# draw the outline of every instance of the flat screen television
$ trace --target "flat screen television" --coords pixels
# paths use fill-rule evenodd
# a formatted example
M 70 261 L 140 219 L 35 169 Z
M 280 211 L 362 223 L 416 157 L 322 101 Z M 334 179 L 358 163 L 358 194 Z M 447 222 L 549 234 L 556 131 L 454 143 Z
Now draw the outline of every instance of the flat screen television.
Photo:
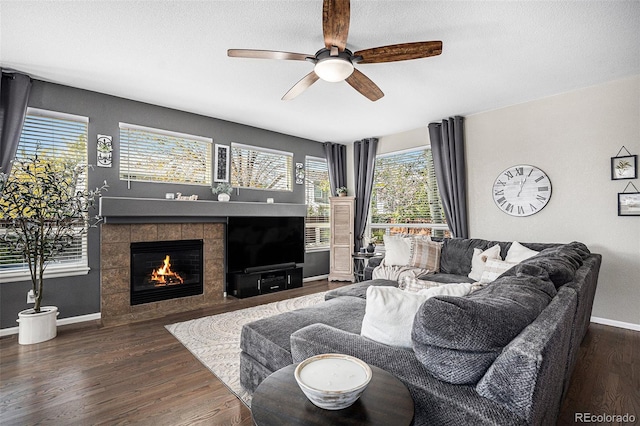
M 305 217 L 229 217 L 227 232 L 227 264 L 228 272 L 236 273 L 251 270 L 266 270 L 273 266 L 291 263 L 303 263 L 305 250 L 304 245 L 304 237 Z

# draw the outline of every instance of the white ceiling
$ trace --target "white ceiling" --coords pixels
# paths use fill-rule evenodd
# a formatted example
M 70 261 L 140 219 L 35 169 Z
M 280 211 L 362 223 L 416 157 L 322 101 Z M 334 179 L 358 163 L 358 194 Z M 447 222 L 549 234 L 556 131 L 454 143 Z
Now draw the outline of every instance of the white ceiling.
M 403 62 L 357 65 L 386 95 L 380 100 L 372 103 L 346 84 L 319 81 L 297 98 L 287 102 L 279 100 L 286 91 L 313 68 L 310 62 L 228 58 L 227 48 L 269 49 L 312 54 L 322 47 L 322 0 L 274 1 L 14 1 L 0 0 L 0 66 L 28 73 L 35 78 L 219 118 L 320 141 L 349 142 L 366 137 L 388 135 L 418 128 L 451 115 L 467 115 L 527 101 L 640 73 L 640 1 L 352 1 L 348 49 L 355 50 L 404 42 L 443 40 L 443 53 L 436 57 Z

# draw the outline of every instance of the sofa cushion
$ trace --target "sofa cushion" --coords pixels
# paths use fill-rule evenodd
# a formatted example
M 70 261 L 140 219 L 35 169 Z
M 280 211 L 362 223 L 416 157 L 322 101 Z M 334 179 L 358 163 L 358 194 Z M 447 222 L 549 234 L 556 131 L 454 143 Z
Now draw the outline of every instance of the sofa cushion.
M 386 286 L 397 287 L 399 282 L 385 279 L 375 279 L 373 280 L 365 281 L 344 286 L 328 291 L 325 295 L 325 300 L 329 300 L 337 297 L 348 296 L 358 297 L 364 299 L 366 298 L 366 294 L 368 286 Z
M 416 356 L 435 377 L 453 384 L 471 384 L 477 382 L 506 345 L 537 317 L 556 294 L 556 290 L 547 273 L 544 269 L 531 265 L 521 265 L 512 268 L 517 271 L 515 276 L 502 276 L 491 284 L 465 297 L 438 296 L 425 301 L 416 314 L 412 334 L 414 352 Z
M 459 275 L 467 276 L 471 270 L 471 261 L 475 247 L 484 250 L 496 244 L 494 243 L 490 245 L 489 241 L 478 239 L 450 238 L 443 241 L 440 263 L 440 273 Z
M 442 273 L 438 273 L 436 274 L 431 274 L 423 275 L 417 278 L 423 280 L 427 280 L 439 283 L 445 283 L 443 284 L 454 283 L 461 283 L 465 282 L 472 283 L 476 281 L 472 279 L 466 275 L 462 275 Z
M 242 326 L 240 347 L 242 351 L 273 372 L 292 363 L 290 348 L 290 334 L 308 325 L 316 323 L 322 323 L 354 333 L 360 333 L 361 325 L 365 309 L 365 300 L 355 297 L 343 296 L 310 307 L 291 311 L 252 322 Z
M 521 262 L 522 265 L 532 265 L 544 269 L 548 274 L 551 280 L 557 288 L 573 280 L 576 272 L 582 265 L 584 260 L 590 255 L 590 252 L 584 244 L 577 242 L 544 249 L 538 254 Z M 516 270 L 509 270 L 504 275 L 514 275 Z

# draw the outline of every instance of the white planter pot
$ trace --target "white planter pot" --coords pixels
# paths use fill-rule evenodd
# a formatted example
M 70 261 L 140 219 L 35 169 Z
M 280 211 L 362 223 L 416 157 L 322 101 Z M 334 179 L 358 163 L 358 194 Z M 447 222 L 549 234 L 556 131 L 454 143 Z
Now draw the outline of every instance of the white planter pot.
M 230 195 L 225 193 L 221 193 L 219 194 L 218 195 L 218 201 L 226 202 L 230 201 Z
M 57 334 L 57 330 L 56 319 L 59 313 L 57 307 L 53 306 L 43 306 L 40 313 L 34 313 L 34 309 L 30 309 L 24 310 L 18 313 L 19 333 L 18 343 L 23 345 L 43 342 L 55 338 Z

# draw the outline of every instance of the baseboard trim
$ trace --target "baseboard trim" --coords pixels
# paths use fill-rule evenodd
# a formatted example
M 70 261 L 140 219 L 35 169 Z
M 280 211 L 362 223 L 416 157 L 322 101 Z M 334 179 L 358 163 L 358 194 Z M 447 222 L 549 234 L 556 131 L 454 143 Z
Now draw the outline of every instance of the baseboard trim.
M 61 326 L 66 325 L 90 321 L 99 320 L 101 319 L 101 313 L 92 313 L 94 314 L 89 314 L 60 319 L 56 321 L 57 326 Z M 18 334 L 19 330 L 19 326 L 8 328 L 0 329 L 0 337 Z
M 326 279 L 328 279 L 329 274 L 326 274 L 322 275 L 303 278 L 303 282 L 308 282 Z
M 591 322 L 604 325 L 612 326 L 614 327 L 627 329 L 635 331 L 640 331 L 640 324 L 629 323 L 625 322 L 607 319 L 606 318 L 594 317 L 592 316 L 590 319 Z

